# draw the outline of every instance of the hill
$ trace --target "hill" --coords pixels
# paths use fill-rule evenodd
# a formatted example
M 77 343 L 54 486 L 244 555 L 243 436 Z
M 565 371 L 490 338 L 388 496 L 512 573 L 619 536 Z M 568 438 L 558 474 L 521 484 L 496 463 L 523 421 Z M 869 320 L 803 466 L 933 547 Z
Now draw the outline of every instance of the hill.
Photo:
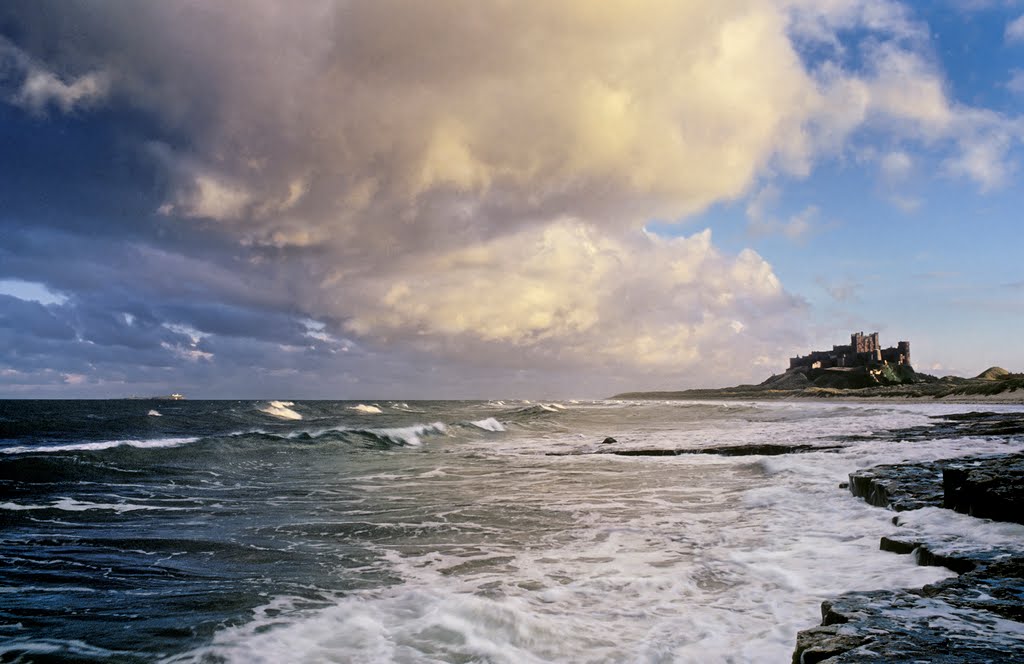
M 1024 402 L 1024 374 L 1010 372 L 999 367 L 993 367 L 973 378 L 949 376 L 941 378 L 914 371 L 910 365 L 883 364 L 871 367 L 812 369 L 800 367 L 770 377 L 758 385 L 743 385 L 714 389 L 695 389 L 665 392 L 628 392 L 615 395 L 615 399 L 749 399 L 816 398 L 928 398 L 972 401 L 994 399 Z

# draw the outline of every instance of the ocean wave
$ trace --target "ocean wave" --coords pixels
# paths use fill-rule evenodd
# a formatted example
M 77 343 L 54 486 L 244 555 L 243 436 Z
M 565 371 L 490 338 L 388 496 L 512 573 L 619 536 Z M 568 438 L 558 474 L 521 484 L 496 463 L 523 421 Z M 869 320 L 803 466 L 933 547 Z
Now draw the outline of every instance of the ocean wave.
M 360 404 L 356 406 L 349 407 L 349 409 L 363 414 L 381 414 L 382 412 L 381 407 L 374 405 L 370 405 Z
M 381 428 L 335 427 L 322 429 L 295 431 L 284 433 L 276 433 L 259 430 L 236 432 L 230 435 L 231 438 L 244 438 L 248 436 L 258 436 L 262 438 L 279 441 L 312 442 L 322 442 L 373 443 L 377 446 L 421 446 L 424 437 L 434 435 L 448 435 L 449 426 L 442 421 L 426 424 L 416 424 L 405 427 Z
M 395 428 L 357 430 L 357 433 L 366 434 L 377 437 L 385 441 L 404 446 L 422 446 L 422 437 L 429 435 L 444 435 L 448 433 L 448 426 L 442 422 L 434 422 L 434 423 Z
M 426 412 L 426 411 L 411 408 L 408 404 L 404 402 L 398 403 L 393 403 L 389 405 L 390 408 L 401 412 L 418 414 Z
M 150 409 L 147 414 L 148 416 L 161 417 L 162 415 L 161 413 L 154 409 Z
M 0 453 L 7 454 L 31 454 L 79 451 L 98 451 L 121 447 L 129 447 L 146 449 L 159 448 L 168 448 L 177 447 L 199 441 L 199 437 L 181 437 L 179 438 L 165 438 L 145 440 L 117 440 L 86 442 L 60 445 L 16 446 L 0 449 Z
M 145 505 L 133 503 L 96 503 L 68 498 L 61 498 L 49 504 L 26 505 L 10 502 L 0 503 L 0 509 L 11 511 L 21 511 L 54 509 L 64 511 L 75 512 L 93 510 L 103 510 L 114 511 L 119 513 L 142 510 L 169 511 L 180 511 L 186 508 Z
M 486 419 L 469 422 L 474 426 L 486 431 L 495 432 L 502 432 L 506 431 L 505 426 L 495 418 L 491 417 Z
M 301 414 L 289 408 L 295 404 L 290 401 L 270 401 L 264 408 L 258 409 L 262 412 L 277 418 L 289 420 L 299 420 L 303 419 Z
M 521 415 L 538 414 L 559 413 L 568 410 L 564 405 L 554 403 L 550 404 L 539 403 L 537 404 L 533 404 L 517 409 L 511 412 Z

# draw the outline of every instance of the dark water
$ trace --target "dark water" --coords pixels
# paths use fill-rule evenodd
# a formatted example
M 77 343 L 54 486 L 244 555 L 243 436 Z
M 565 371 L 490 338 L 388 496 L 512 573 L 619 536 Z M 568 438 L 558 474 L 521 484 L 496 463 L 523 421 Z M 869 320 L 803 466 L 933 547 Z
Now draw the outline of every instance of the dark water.
M 836 482 L 857 465 L 959 450 L 957 441 L 933 441 L 911 449 L 858 445 L 783 458 L 624 458 L 607 455 L 551 456 L 549 452 L 598 452 L 606 434 L 623 446 L 678 448 L 779 441 L 827 447 L 848 434 L 922 423 L 935 408 L 818 405 L 438 402 L 361 404 L 344 402 L 139 401 L 0 401 L 0 657 L 5 661 L 701 661 L 757 661 L 757 653 L 787 653 L 796 630 L 814 623 L 819 599 L 831 592 L 906 579 L 919 585 L 947 574 L 891 560 L 872 550 L 888 525 L 884 515 L 835 491 Z M 1008 443 L 993 441 L 971 449 L 980 452 Z

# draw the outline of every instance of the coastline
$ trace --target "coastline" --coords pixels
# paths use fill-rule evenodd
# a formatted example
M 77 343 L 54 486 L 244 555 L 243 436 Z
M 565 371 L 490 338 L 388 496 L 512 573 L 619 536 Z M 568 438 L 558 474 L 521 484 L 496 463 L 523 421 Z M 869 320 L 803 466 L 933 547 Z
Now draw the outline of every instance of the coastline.
M 802 393 L 762 391 L 746 393 L 721 393 L 716 390 L 687 390 L 683 391 L 649 392 L 630 392 L 614 395 L 609 399 L 618 400 L 650 400 L 745 401 L 776 401 L 813 402 L 822 400 L 861 403 L 911 403 L 920 404 L 929 403 L 962 404 L 1024 405 L 1024 389 L 990 394 L 962 394 L 938 396 L 924 395 L 914 396 L 905 394 L 888 396 L 876 394 L 862 395 L 850 393 Z
M 1024 536 L 1019 526 L 1024 526 L 1024 453 L 1019 451 L 992 455 L 884 465 L 855 470 L 840 488 L 872 505 L 894 512 L 893 525 L 911 528 L 893 537 L 882 536 L 879 550 L 913 555 L 918 565 L 945 567 L 959 576 L 922 587 L 848 592 L 821 603 L 822 624 L 798 632 L 792 658 L 794 664 L 828 663 L 845 664 L 884 661 L 1024 661 Z M 929 510 L 939 509 L 938 519 L 986 520 L 1005 529 L 1002 541 L 974 541 L 961 538 L 923 538 L 913 532 L 913 521 Z M 1008 440 L 1024 434 L 1024 414 L 970 413 L 937 417 L 935 428 L 958 429 L 978 435 L 1000 435 Z M 897 437 L 911 438 L 923 431 L 893 431 Z

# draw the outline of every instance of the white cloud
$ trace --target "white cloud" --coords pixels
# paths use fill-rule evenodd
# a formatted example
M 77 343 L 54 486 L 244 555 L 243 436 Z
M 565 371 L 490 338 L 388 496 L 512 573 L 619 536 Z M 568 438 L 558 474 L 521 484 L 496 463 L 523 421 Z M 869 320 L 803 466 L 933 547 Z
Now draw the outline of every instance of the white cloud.
M 886 179 L 897 182 L 906 178 L 910 173 L 913 167 L 913 159 L 904 151 L 900 150 L 896 150 L 887 153 L 881 157 L 880 164 L 882 172 Z
M 181 201 L 175 209 L 186 216 L 208 218 L 216 220 L 234 219 L 240 217 L 252 201 L 252 195 L 242 187 L 231 185 L 210 175 L 199 175 L 194 179 L 192 191 L 183 192 Z
M 15 103 L 37 112 L 43 112 L 51 103 L 67 114 L 77 107 L 89 105 L 106 96 L 110 86 L 109 76 L 101 72 L 93 72 L 74 79 L 66 83 L 49 71 L 34 68 L 29 70 L 20 91 L 14 96 Z
M 1006 88 L 1011 92 L 1018 95 L 1024 95 L 1024 69 L 1013 69 L 1010 73 L 1010 77 L 1006 84 Z
M 746 210 L 748 221 L 748 231 L 752 236 L 783 235 L 794 241 L 799 241 L 811 233 L 819 229 L 816 221 L 819 215 L 819 209 L 813 205 L 807 206 L 799 212 L 790 216 L 784 220 L 776 218 L 771 212 L 771 208 L 777 204 L 780 192 L 776 186 L 766 185 L 753 196 L 748 203 Z
M 1024 14 L 1008 23 L 1005 30 L 1005 38 L 1008 43 L 1018 43 L 1024 41 Z
M 713 246 L 709 229 L 688 237 L 669 239 L 635 231 L 612 236 L 579 221 L 563 220 L 543 229 L 530 229 L 470 248 L 455 250 L 403 266 L 400 274 L 362 281 L 341 296 L 349 303 L 358 297 L 357 313 L 346 323 L 349 332 L 365 338 L 385 338 L 461 356 L 490 353 L 504 345 L 515 347 L 522 366 L 550 366 L 553 362 L 642 368 L 654 372 L 707 371 L 701 363 L 712 355 L 724 357 L 720 370 L 743 368 L 754 352 L 766 352 L 765 338 L 787 327 L 802 305 L 785 293 L 769 264 L 748 249 L 735 256 L 724 255 Z M 734 336 L 752 320 L 758 322 L 758 334 L 745 342 L 750 347 L 728 353 Z
M 66 114 L 79 108 L 92 106 L 107 96 L 111 87 L 111 77 L 107 71 L 96 70 L 78 75 L 61 76 L 31 57 L 4 38 L 0 36 L 0 78 L 13 77 L 22 79 L 18 88 L 9 98 L 12 103 L 35 113 L 44 113 L 53 105 Z

